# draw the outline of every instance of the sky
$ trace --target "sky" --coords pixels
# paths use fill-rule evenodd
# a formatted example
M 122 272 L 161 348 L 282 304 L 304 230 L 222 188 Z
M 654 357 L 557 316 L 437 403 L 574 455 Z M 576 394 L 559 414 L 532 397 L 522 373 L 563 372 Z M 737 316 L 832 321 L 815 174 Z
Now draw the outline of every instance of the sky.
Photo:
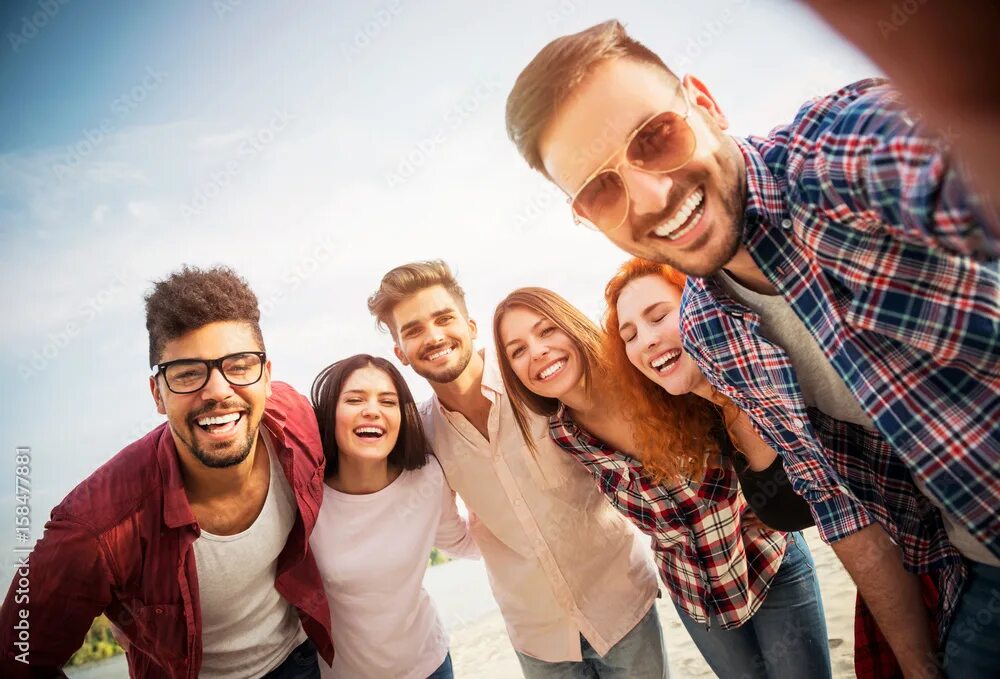
M 679 73 L 695 73 L 709 86 L 737 135 L 762 134 L 792 118 L 802 102 L 878 72 L 874 66 L 803 7 L 789 0 L 536 0 L 499 3 L 395 0 L 372 2 L 276 3 L 257 0 L 209 0 L 154 3 L 65 0 L 7 1 L 0 8 L 0 329 L 0 545 L 6 555 L 14 545 L 16 475 L 29 477 L 32 537 L 38 538 L 50 511 L 74 486 L 126 445 L 162 422 L 149 395 L 143 293 L 182 265 L 229 265 L 246 278 L 261 300 L 262 327 L 274 376 L 307 393 L 315 374 L 336 360 L 361 352 L 391 357 L 391 338 L 376 329 L 364 303 L 388 269 L 408 261 L 442 257 L 455 269 L 485 340 L 495 303 L 516 286 L 541 285 L 559 292 L 596 320 L 602 312 L 602 286 L 626 256 L 598 234 L 574 225 L 564 198 L 525 164 L 505 135 L 503 105 L 517 74 L 547 41 L 614 17 Z M 431 389 L 406 368 L 403 372 L 418 399 Z M 16 470 L 16 448 L 30 447 L 30 470 Z

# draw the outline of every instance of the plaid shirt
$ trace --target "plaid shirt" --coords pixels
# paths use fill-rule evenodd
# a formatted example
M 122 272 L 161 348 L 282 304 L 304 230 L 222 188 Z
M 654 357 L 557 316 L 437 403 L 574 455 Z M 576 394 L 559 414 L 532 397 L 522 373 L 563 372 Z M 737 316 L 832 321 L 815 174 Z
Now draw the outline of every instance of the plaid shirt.
M 737 140 L 748 168 L 743 241 L 753 259 L 793 308 L 888 443 L 949 514 L 1000 557 L 1000 267 L 987 253 L 985 230 L 976 213 L 983 210 L 935 142 L 922 134 L 901 108 L 897 94 L 881 80 L 866 80 L 804 105 L 791 125 L 775 129 L 768 137 Z M 795 400 L 788 402 L 798 414 L 781 411 L 773 399 L 796 382 L 790 369 L 747 367 L 760 362 L 758 352 L 727 336 L 733 324 L 737 333 L 757 335 L 748 311 L 724 299 L 709 281 L 694 281 L 686 296 L 685 346 L 698 355 L 702 367 L 714 363 L 714 383 L 730 383 L 757 407 L 758 420 L 779 441 L 812 433 Z M 786 457 L 789 473 L 817 506 L 826 537 L 833 539 L 856 531 L 864 525 L 863 510 L 838 498 L 824 479 L 829 468 L 819 456 L 804 453 Z M 764 372 L 777 381 L 771 391 L 758 382 Z
M 611 448 L 575 424 L 564 407 L 560 406 L 558 412 L 550 418 L 550 437 L 561 447 L 576 457 L 592 475 L 607 498 L 644 533 L 652 537 L 652 549 L 663 581 L 675 602 L 695 621 L 710 626 L 710 614 L 723 629 L 737 628 L 750 619 L 764 600 L 772 580 L 780 566 L 786 546 L 785 533 L 765 528 L 744 532 L 742 515 L 750 510 L 739 488 L 735 472 L 727 461 L 726 467 L 709 469 L 702 483 L 688 482 L 670 486 L 655 484 L 645 474 L 640 462 Z
M 787 353 L 760 334 L 757 314 L 730 298 L 714 280 L 689 277 L 682 302 L 681 329 L 684 346 L 712 384 L 748 414 L 765 441 L 780 453 L 794 489 L 809 501 L 823 540 L 833 542 L 877 522 L 901 548 L 905 565 L 913 572 L 936 574 L 942 602 L 937 627 L 943 635 L 965 574 L 961 558 L 948 541 L 938 512 L 915 488 L 910 473 L 924 481 L 932 493 L 990 549 L 1000 554 L 1000 526 L 995 507 L 1000 505 L 1000 386 L 997 357 L 1000 353 L 1000 279 L 996 261 L 975 257 L 976 222 L 959 181 L 932 142 L 918 135 L 885 82 L 869 79 L 807 104 L 790 126 L 776 129 L 767 139 L 737 140 L 748 168 L 743 242 L 760 267 L 800 317 L 879 431 L 839 422 L 806 405 Z

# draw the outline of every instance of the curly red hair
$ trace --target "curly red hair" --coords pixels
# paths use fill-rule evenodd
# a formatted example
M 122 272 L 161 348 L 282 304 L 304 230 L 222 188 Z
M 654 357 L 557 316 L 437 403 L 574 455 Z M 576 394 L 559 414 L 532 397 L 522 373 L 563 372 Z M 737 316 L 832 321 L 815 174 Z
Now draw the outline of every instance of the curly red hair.
M 639 448 L 644 452 L 643 465 L 654 481 L 661 483 L 676 475 L 700 477 L 707 467 L 715 464 L 720 454 L 719 438 L 720 412 L 713 404 L 692 393 L 677 396 L 671 395 L 640 372 L 630 361 L 619 333 L 618 299 L 623 289 L 632 281 L 647 276 L 658 276 L 682 291 L 687 280 L 684 275 L 669 266 L 634 257 L 622 265 L 605 287 L 607 309 L 604 319 L 604 359 L 608 367 L 609 385 L 619 402 L 631 404 L 626 412 Z

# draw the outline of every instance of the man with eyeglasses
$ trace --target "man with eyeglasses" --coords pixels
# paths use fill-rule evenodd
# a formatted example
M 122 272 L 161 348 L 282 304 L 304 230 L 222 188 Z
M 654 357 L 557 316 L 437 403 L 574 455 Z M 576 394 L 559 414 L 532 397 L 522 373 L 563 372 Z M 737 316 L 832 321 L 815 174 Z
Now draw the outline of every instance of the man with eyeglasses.
M 241 278 L 227 268 L 184 268 L 156 284 L 146 299 L 152 395 L 157 409 L 168 421 L 121 451 L 81 483 L 54 509 L 43 535 L 14 579 L 0 615 L 0 673 L 5 677 L 65 676 L 60 669 L 81 644 L 94 618 L 103 613 L 116 626 L 133 677 L 320 677 L 317 652 L 330 664 L 333 655 L 327 599 L 308 542 L 322 497 L 323 458 L 315 416 L 308 401 L 284 383 L 272 382 L 260 327 L 257 298 Z M 20 594 L 22 577 L 30 582 L 30 600 Z
M 936 578 L 940 597 L 934 616 L 946 671 L 957 676 L 993 676 L 998 666 L 990 641 L 1000 637 L 1000 615 L 985 608 L 1000 585 L 1000 283 L 995 244 L 983 226 L 987 206 L 968 190 L 940 143 L 922 133 L 885 80 L 864 80 L 804 105 L 792 123 L 763 138 L 738 139 L 724 134 L 729 122 L 705 85 L 691 75 L 679 79 L 655 53 L 629 37 L 616 20 L 550 42 L 521 73 L 507 101 L 507 132 L 527 162 L 566 192 L 575 220 L 599 230 L 616 245 L 634 255 L 668 264 L 689 276 L 681 311 L 683 344 L 716 389 L 747 411 L 764 439 L 780 453 L 793 487 L 809 501 L 821 534 L 845 564 L 907 676 L 936 675 L 935 645 L 915 573 L 943 574 L 957 558 L 960 577 Z M 878 674 L 892 659 L 860 657 L 858 675 Z M 896 455 L 876 459 L 866 439 L 882 436 Z M 971 574 L 964 595 L 958 599 L 966 566 Z

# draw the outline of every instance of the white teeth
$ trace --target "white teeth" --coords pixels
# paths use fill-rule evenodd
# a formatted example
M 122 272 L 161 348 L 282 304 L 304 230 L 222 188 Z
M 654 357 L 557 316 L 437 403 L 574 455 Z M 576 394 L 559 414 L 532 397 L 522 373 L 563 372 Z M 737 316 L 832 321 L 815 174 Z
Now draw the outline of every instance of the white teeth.
M 693 219 L 688 227 L 682 231 L 678 231 L 689 219 L 697 210 L 700 218 L 700 210 L 704 197 L 703 189 L 699 189 L 688 198 L 681 206 L 670 220 L 653 231 L 657 236 L 675 239 L 681 236 L 689 230 L 699 220 Z
M 380 435 L 384 434 L 384 430 L 378 427 L 359 427 L 354 430 L 355 434 L 370 433 Z
M 233 422 L 239 419 L 241 415 L 240 413 L 231 413 L 221 416 L 204 418 L 197 420 L 197 423 L 202 426 L 214 425 L 219 424 L 224 424 L 229 422 Z
M 560 360 L 545 369 L 539 373 L 539 379 L 545 379 L 549 377 L 557 372 L 563 368 L 565 364 L 565 360 Z
M 447 355 L 451 353 L 452 349 L 450 347 L 434 353 L 428 356 L 426 360 L 435 360 L 439 358 Z
M 657 370 L 665 364 L 679 357 L 682 351 L 678 349 L 677 350 L 673 350 L 654 360 L 650 364 L 653 369 Z

